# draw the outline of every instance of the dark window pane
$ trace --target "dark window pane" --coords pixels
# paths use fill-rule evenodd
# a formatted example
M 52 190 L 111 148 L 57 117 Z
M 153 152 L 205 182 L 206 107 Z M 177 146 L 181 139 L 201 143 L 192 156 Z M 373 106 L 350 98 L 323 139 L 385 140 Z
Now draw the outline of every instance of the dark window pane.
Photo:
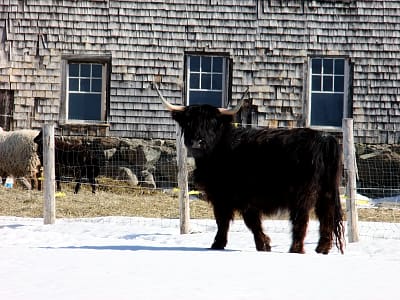
M 313 93 L 311 99 L 311 125 L 316 126 L 330 126 L 341 127 L 343 115 L 343 94 L 335 94 L 317 93 Z
M 190 70 L 193 71 L 199 72 L 200 70 L 200 57 L 198 56 L 190 56 Z
M 344 92 L 344 76 L 335 76 L 335 82 L 334 91 L 337 92 Z
M 213 72 L 222 73 L 223 71 L 223 58 L 221 57 L 214 57 L 213 62 Z
M 321 91 L 321 76 L 315 75 L 313 75 L 312 78 L 312 91 Z
M 78 77 L 79 75 L 79 64 L 69 64 L 69 76 L 72 77 Z
M 200 85 L 200 75 L 198 74 L 190 74 L 190 89 L 199 89 Z
M 333 59 L 324 59 L 323 62 L 323 69 L 324 67 L 323 73 L 326 74 L 333 74 Z
M 312 59 L 312 73 L 315 74 L 321 74 L 321 70 L 322 70 L 321 68 L 322 60 L 320 59 Z
M 201 89 L 211 89 L 211 74 L 203 74 L 201 78 Z
M 189 104 L 207 104 L 212 105 L 216 107 L 222 107 L 222 92 L 201 91 L 191 91 L 189 94 Z
M 215 90 L 222 90 L 222 74 L 213 74 L 212 81 L 212 89 Z
M 81 64 L 80 67 L 81 65 L 81 69 L 80 76 L 83 77 L 90 77 L 91 65 L 89 64 Z
M 69 101 L 68 118 L 76 120 L 101 120 L 101 94 L 91 94 L 69 93 Z
M 102 76 L 102 65 L 100 64 L 93 64 L 92 67 L 92 77 L 97 77 L 101 78 Z
M 344 75 L 344 59 L 336 59 L 335 62 L 335 74 L 338 75 Z
M 90 79 L 81 79 L 80 82 L 80 91 L 89 92 L 90 92 Z
M 75 79 L 71 78 L 69 80 L 69 91 L 79 91 L 79 79 Z
M 102 80 L 100 79 L 92 79 L 92 92 L 101 92 L 102 88 Z
M 333 91 L 333 76 L 323 76 L 323 91 Z
M 203 72 L 211 72 L 211 57 L 202 57 L 201 65 L 202 71 Z

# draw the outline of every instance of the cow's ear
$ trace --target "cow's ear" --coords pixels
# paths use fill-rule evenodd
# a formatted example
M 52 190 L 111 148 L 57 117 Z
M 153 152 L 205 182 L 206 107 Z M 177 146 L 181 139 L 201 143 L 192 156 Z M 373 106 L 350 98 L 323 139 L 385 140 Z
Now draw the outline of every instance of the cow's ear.
M 182 126 L 185 122 L 185 115 L 184 111 L 172 111 L 171 114 L 173 119 L 182 127 Z

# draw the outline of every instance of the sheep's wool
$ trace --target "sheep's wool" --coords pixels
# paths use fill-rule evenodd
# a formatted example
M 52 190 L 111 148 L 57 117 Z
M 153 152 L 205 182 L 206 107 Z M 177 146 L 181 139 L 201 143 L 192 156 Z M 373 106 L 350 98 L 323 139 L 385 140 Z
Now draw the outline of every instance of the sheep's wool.
M 40 163 L 36 150 L 38 146 L 34 143 L 33 139 L 38 135 L 39 131 L 35 130 L 23 129 L 24 130 L 8 131 L 0 131 L 0 175 L 3 176 L 11 175 L 15 177 L 30 177 L 34 171 L 35 173 Z

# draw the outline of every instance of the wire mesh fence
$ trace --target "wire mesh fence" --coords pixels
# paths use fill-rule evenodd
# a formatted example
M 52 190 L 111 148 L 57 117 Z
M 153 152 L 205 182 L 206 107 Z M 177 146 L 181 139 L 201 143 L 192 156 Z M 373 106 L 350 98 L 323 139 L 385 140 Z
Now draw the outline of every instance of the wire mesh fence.
M 160 218 L 161 223 L 167 219 L 179 218 L 179 205 L 177 189 L 176 141 L 164 140 L 145 140 L 111 137 L 67 136 L 56 136 L 56 151 L 58 155 L 56 161 L 57 179 L 61 185 L 56 194 L 57 217 L 86 217 L 116 215 Z M 358 174 L 357 191 L 360 195 L 357 201 L 360 221 L 381 221 L 395 223 L 400 223 L 399 201 L 400 189 L 399 147 L 395 145 L 357 145 L 357 158 Z M 29 189 L 26 178 L 18 177 L 12 182 L 3 182 L 0 192 L 1 201 L 0 208 L 3 215 L 43 217 L 43 192 Z M 201 192 L 197 191 L 192 183 L 191 174 L 194 168 L 194 162 L 189 158 L 188 169 L 190 200 L 190 211 L 191 225 L 196 227 L 196 219 L 213 219 L 212 209 L 207 202 L 203 201 Z M 90 174 L 95 175 L 95 193 L 92 192 Z M 274 218 L 287 219 L 287 215 L 279 215 Z M 76 187 L 78 184 L 82 186 L 77 193 Z M 12 177 L 2 174 L 4 179 Z M 393 230 L 394 224 L 387 229 Z
M 369 198 L 374 205 L 399 206 L 400 208 L 400 145 L 358 145 L 357 150 L 358 182 L 357 190 L 361 194 Z

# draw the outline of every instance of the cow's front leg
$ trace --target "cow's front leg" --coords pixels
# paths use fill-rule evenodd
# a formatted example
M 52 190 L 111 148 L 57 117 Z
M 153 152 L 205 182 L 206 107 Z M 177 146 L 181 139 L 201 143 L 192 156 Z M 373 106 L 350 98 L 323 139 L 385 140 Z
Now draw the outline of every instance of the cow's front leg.
M 246 225 L 252 232 L 254 236 L 255 246 L 256 244 L 256 249 L 259 251 L 271 251 L 270 240 L 268 236 L 264 234 L 262 227 L 261 214 L 258 210 L 254 209 L 248 209 L 242 213 L 243 217 L 243 218 Z
M 217 232 L 213 243 L 211 247 L 211 249 L 219 250 L 223 250 L 225 247 L 227 243 L 227 234 L 229 229 L 230 223 L 233 218 L 233 211 L 229 209 L 223 208 L 219 208 L 215 206 L 214 207 L 214 213 L 217 225 Z

